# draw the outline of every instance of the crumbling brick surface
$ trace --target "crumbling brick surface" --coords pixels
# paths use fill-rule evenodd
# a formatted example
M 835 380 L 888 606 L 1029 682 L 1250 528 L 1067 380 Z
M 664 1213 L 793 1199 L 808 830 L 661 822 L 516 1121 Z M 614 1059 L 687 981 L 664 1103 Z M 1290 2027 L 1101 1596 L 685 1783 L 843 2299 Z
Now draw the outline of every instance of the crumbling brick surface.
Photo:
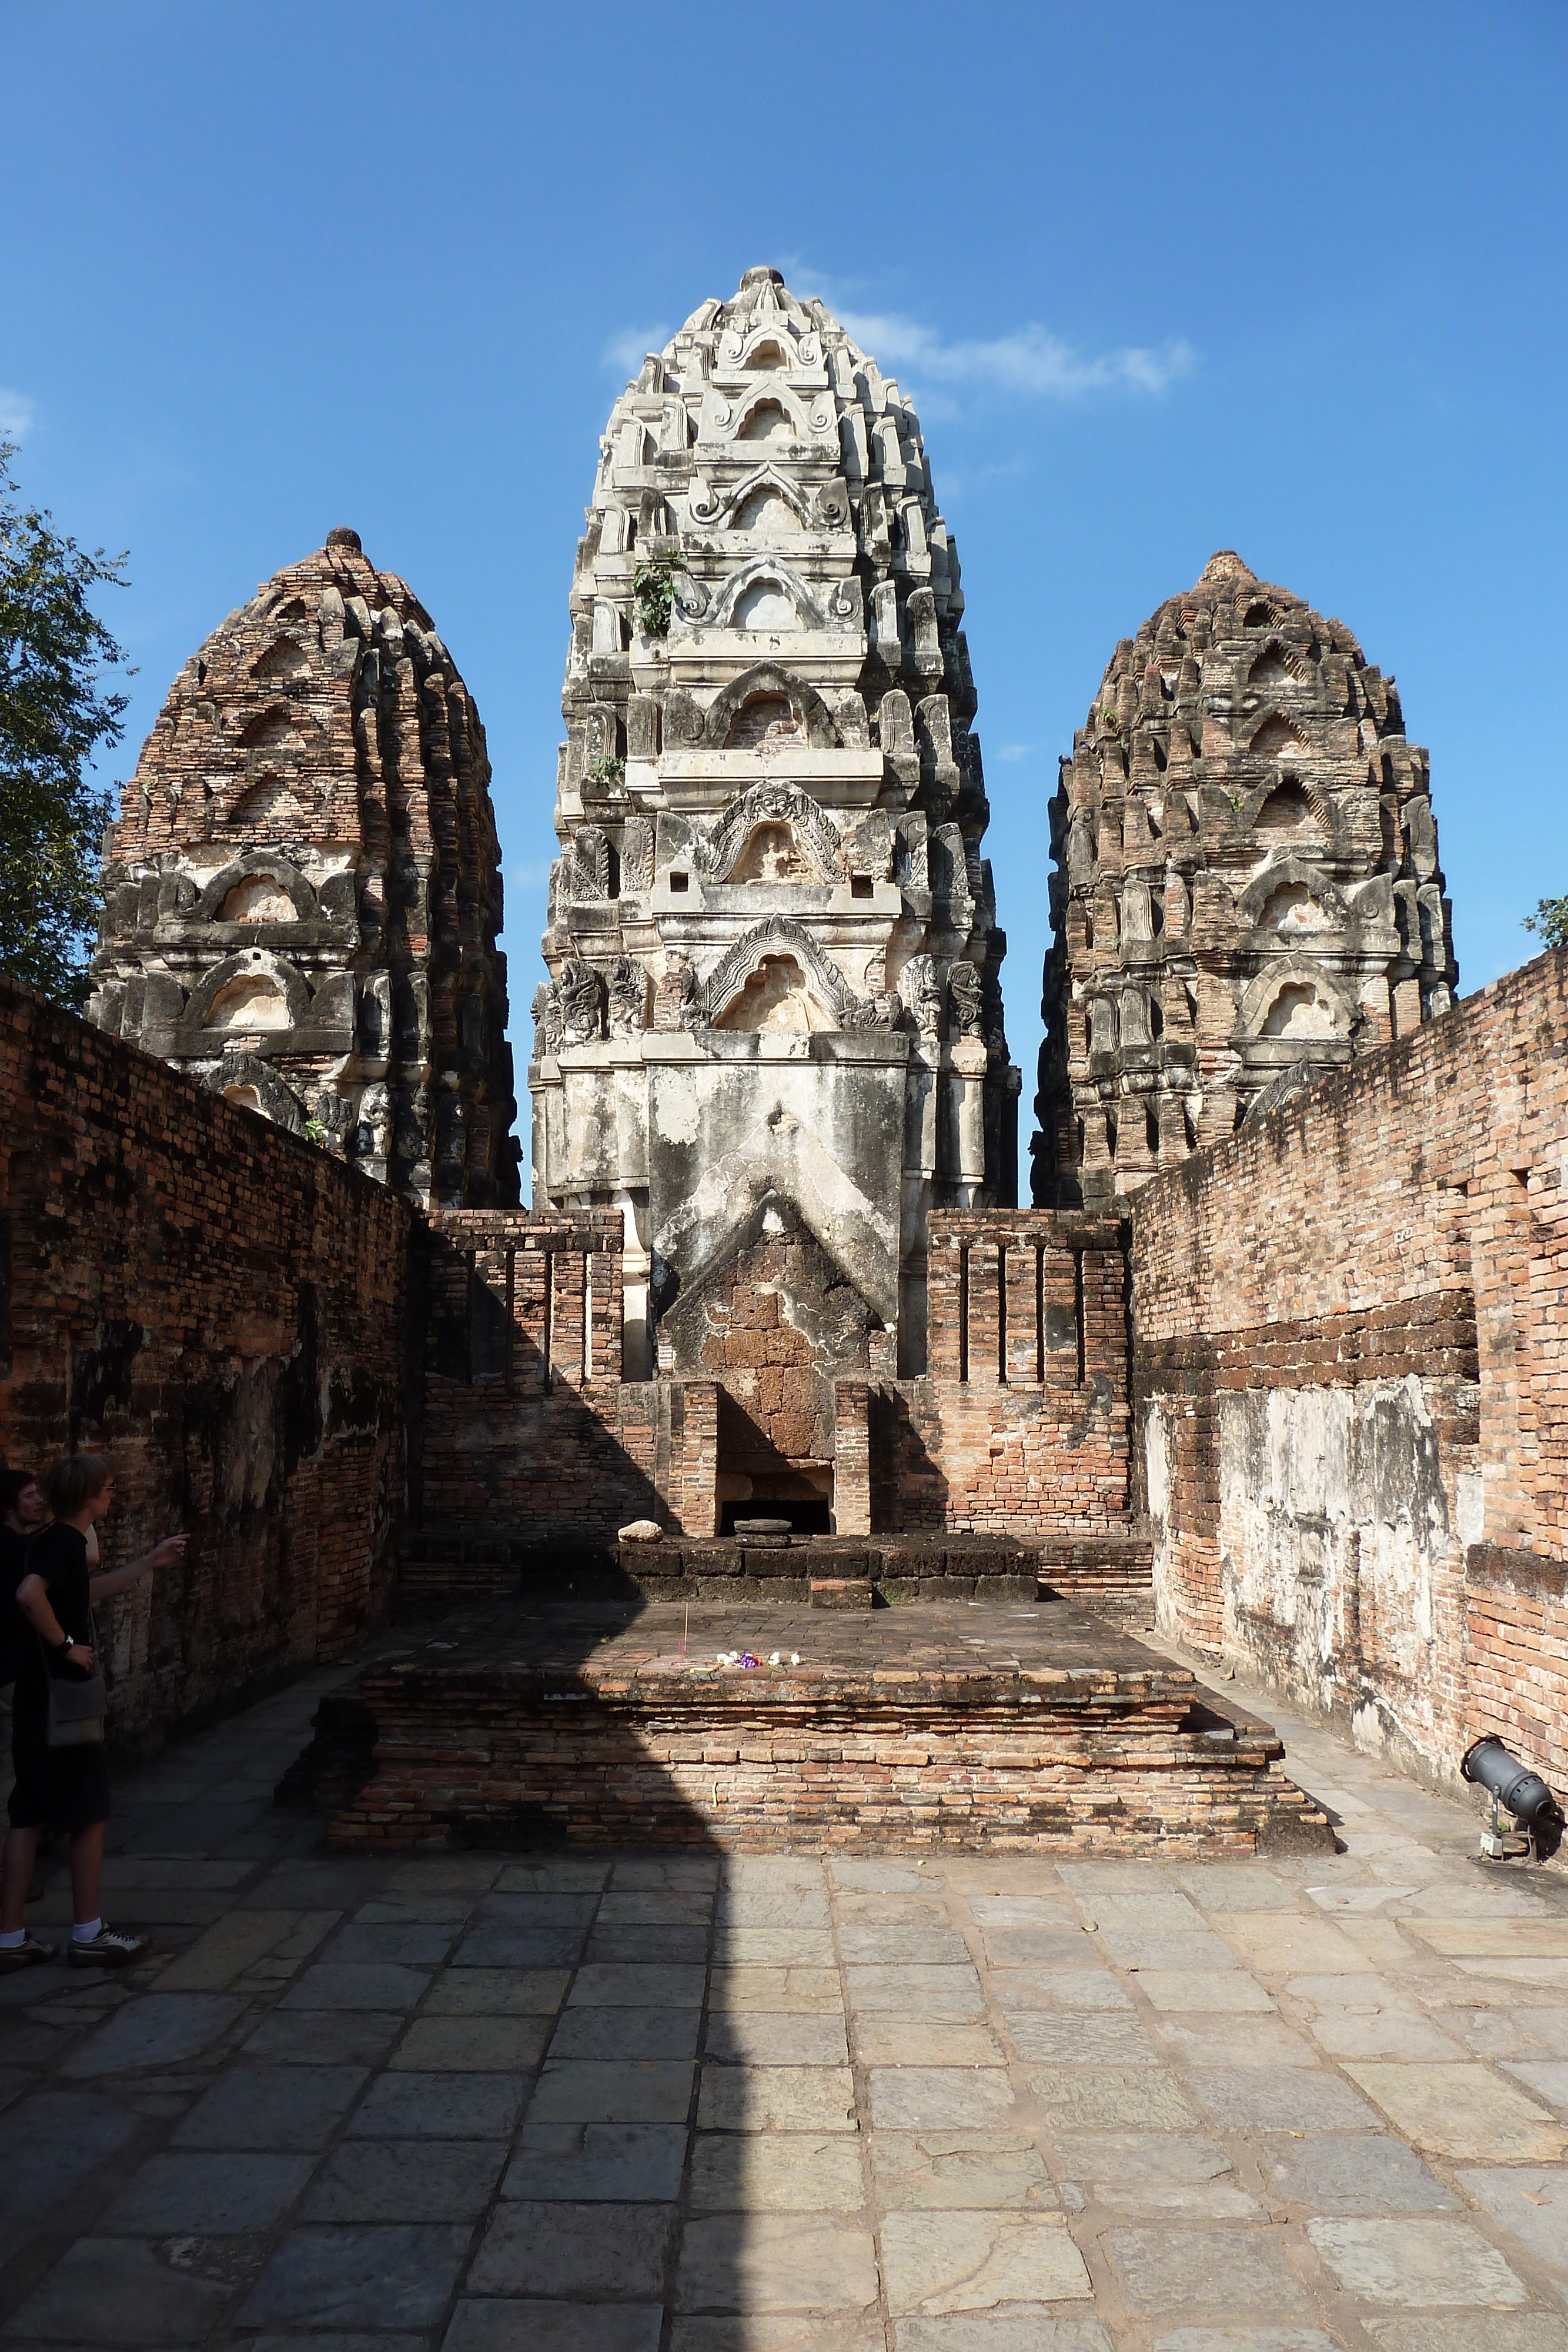
M 1164 1622 L 1203 1647 L 1242 1654 L 1309 1705 L 1355 1718 L 1359 1734 L 1437 1778 L 1448 1778 L 1467 1739 L 1486 1729 L 1531 1737 L 1532 1755 L 1563 1776 L 1565 1706 L 1562 1601 L 1551 1576 L 1568 1549 L 1568 1448 L 1562 1327 L 1568 1289 L 1568 954 L 1543 956 L 1398 1044 L 1320 1081 L 1294 1101 L 1135 1194 L 1132 1207 L 1134 1411 Z M 1529 1591 L 1514 1576 L 1464 1569 L 1471 1561 L 1525 1558 L 1542 1564 Z
M 1450 1009 L 1458 979 L 1425 751 L 1408 741 L 1396 682 L 1367 662 L 1352 632 L 1222 550 L 1190 590 L 1166 602 L 1113 656 L 1051 805 L 1053 947 L 1046 966 L 1033 1191 L 1037 1201 L 1107 1206 L 1329 1066 L 1341 1066 Z
M 1038 1534 L 1124 1525 L 1129 1507 L 1127 1277 L 1124 1231 L 1114 1219 L 991 1210 L 983 1213 L 944 1213 L 930 1219 L 927 1296 L 931 1370 L 923 1380 L 883 1384 L 873 1402 L 873 1528 Z
M 185 1562 L 142 1581 L 100 1611 L 99 1628 L 111 1675 L 111 1729 L 119 1739 L 144 1744 L 277 1675 L 349 1649 L 380 1616 L 390 1591 L 404 1485 L 402 1353 L 410 1209 L 387 1190 L 254 1114 L 233 1107 L 149 1055 L 0 981 L 0 1169 L 8 1314 L 0 1397 L 0 1443 L 10 1464 L 41 1467 L 67 1449 L 111 1452 L 119 1487 L 106 1556 L 126 1559 L 177 1525 L 192 1537 Z
M 500 868 L 484 730 L 460 674 L 422 605 L 401 579 L 371 564 L 352 530 L 335 529 L 320 550 L 279 572 L 214 631 L 181 670 L 143 749 L 111 837 L 89 1019 L 189 1071 L 214 1090 L 319 1142 L 414 1200 L 491 1204 L 517 1199 L 512 1067 L 508 1048 Z

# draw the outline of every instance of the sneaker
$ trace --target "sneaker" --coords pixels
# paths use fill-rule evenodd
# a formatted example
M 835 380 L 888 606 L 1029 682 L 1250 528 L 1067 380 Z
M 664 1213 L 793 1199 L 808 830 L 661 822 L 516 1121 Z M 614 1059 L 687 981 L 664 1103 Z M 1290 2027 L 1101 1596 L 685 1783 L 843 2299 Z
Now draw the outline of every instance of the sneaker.
M 90 1942 L 72 1939 L 69 1948 L 70 1966 L 123 1967 L 133 1963 L 148 1949 L 151 1938 L 114 1932 L 106 1924 Z
M 54 1958 L 57 1948 L 55 1945 L 37 1939 L 28 1932 L 20 1945 L 0 1948 L 0 1972 L 9 1973 Z

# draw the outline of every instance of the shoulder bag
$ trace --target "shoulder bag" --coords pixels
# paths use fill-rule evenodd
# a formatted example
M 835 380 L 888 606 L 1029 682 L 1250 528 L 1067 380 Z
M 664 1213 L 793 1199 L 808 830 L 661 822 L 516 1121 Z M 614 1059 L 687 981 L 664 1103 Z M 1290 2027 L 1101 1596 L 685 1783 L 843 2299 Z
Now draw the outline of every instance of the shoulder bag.
M 47 1652 L 39 1635 L 40 1651 L 44 1651 L 46 1674 L 47 1677 L 47 1746 L 55 1750 L 104 1742 L 108 1689 L 101 1671 L 84 1676 L 76 1675 L 56 1675 L 49 1669 Z M 92 1646 L 97 1651 L 96 1627 L 92 1627 Z

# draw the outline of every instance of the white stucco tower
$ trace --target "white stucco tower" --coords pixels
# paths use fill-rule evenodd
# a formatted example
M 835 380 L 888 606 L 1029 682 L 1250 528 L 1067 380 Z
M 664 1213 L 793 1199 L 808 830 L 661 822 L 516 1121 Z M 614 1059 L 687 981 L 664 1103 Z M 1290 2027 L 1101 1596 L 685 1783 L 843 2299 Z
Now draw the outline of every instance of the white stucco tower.
M 980 844 L 988 820 L 956 558 L 935 499 L 915 415 L 819 301 L 794 299 L 775 269 L 757 268 L 728 302 L 706 301 L 613 405 L 577 562 L 556 814 L 561 853 L 552 874 L 532 1065 L 535 1205 L 619 1205 L 626 1216 L 629 1369 L 680 1368 L 703 1328 L 691 1303 L 760 1235 L 797 1232 L 815 1244 L 850 1356 L 889 1373 L 923 1368 L 925 1215 L 932 1207 L 1011 1203 L 1016 1192 L 1013 1096 L 998 976 L 1005 947 Z

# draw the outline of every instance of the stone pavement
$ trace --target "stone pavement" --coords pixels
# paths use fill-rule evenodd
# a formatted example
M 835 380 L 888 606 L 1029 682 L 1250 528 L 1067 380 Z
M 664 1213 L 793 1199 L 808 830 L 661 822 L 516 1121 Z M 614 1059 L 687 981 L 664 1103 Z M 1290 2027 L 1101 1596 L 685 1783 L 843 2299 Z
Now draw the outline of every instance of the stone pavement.
M 0 2058 L 7 2128 L 0 2179 L 0 2347 L 307 2347 L 328 2352 L 1568 2352 L 1568 1876 L 1475 1863 L 1475 1819 L 1234 1685 L 1286 1733 L 1292 1772 L 1340 1815 L 1346 1853 L 1294 1863 L 758 1858 L 330 1857 L 319 1822 L 268 1801 L 329 1676 L 313 1677 L 122 1780 L 105 1908 L 155 1935 L 156 1958 L 128 1980 L 82 1980 L 57 1965 L 0 1982 Z M 38 1911 L 57 1926 L 68 1910 L 57 1882 Z

